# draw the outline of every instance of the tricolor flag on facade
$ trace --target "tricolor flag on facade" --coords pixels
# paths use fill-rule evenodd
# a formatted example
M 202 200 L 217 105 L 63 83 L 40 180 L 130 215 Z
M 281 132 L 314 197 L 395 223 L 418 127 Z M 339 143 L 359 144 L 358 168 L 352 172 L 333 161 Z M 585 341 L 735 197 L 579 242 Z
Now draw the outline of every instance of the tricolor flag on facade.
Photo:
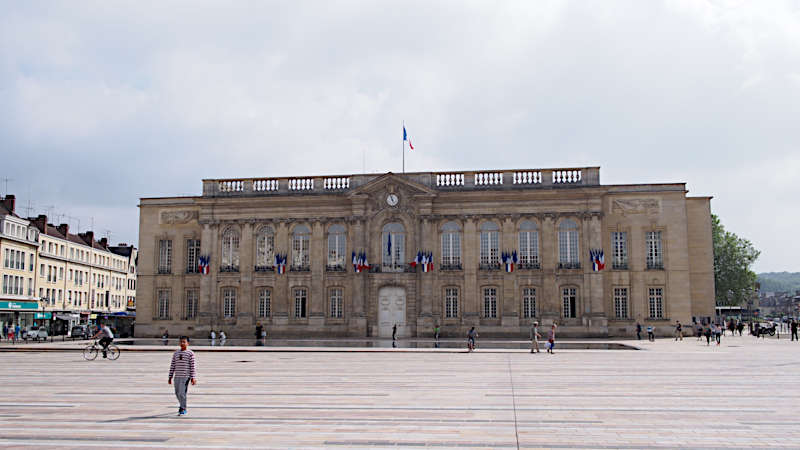
M 202 274 L 208 274 L 210 269 L 210 257 L 208 256 L 201 256 L 199 257 L 198 268 L 198 272 Z
M 593 271 L 599 271 L 603 270 L 605 265 L 604 262 L 604 253 L 603 249 L 590 249 L 590 259 L 592 263 Z
M 275 257 L 275 269 L 278 274 L 284 274 L 286 269 L 286 259 L 287 259 L 285 255 L 276 254 Z
M 433 270 L 433 253 L 431 252 L 429 252 L 427 256 L 427 260 L 426 264 L 427 268 L 426 272 L 432 272 Z
M 359 256 L 358 258 L 354 250 L 352 253 L 352 260 L 353 268 L 355 273 L 359 273 L 360 271 Z
M 421 252 L 418 251 L 418 252 L 415 257 L 415 258 L 410 264 L 411 267 L 414 268 L 419 264 L 421 263 L 422 257 Z
M 510 253 L 506 252 L 502 252 L 502 260 L 505 265 L 505 269 L 508 274 L 514 271 L 515 265 L 518 262 L 516 250 Z

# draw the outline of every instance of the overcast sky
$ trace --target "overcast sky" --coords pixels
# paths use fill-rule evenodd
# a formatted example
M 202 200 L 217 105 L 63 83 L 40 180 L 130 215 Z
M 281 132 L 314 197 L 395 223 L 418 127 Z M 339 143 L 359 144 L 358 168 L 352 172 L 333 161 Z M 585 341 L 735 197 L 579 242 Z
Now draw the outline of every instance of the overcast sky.
M 407 1 L 167 2 L 0 2 L 0 178 L 8 178 L 8 192 L 18 196 L 20 215 L 45 213 L 84 231 L 92 225 L 100 237 L 110 230 L 112 242 L 137 242 L 139 197 L 200 194 L 202 178 L 401 171 L 401 120 L 405 120 L 417 150 L 406 156 L 406 170 L 525 168 L 600 165 L 602 183 L 686 182 L 691 195 L 713 195 L 712 208 L 728 229 L 752 241 L 762 252 L 756 271 L 800 271 L 800 150 L 800 3 L 761 1 L 522 1 L 517 2 Z

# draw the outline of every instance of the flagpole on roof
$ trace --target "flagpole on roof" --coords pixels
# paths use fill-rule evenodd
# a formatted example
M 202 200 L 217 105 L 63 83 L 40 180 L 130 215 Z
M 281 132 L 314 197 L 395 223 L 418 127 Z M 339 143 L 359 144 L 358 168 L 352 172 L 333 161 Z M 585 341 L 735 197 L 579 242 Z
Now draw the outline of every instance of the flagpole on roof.
M 403 119 L 402 126 L 403 135 L 402 146 L 402 170 L 403 174 L 405 172 L 404 163 L 405 143 L 405 132 L 404 121 Z

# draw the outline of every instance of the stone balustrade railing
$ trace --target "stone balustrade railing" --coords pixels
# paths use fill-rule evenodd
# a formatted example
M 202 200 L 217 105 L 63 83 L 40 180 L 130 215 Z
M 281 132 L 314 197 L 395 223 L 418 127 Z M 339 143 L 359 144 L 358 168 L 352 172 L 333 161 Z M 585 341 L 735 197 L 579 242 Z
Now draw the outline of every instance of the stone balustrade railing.
M 584 167 L 580 168 L 528 169 L 476 171 L 423 172 L 393 174 L 411 182 L 423 185 L 435 190 L 450 191 L 475 190 L 504 190 L 561 188 L 600 185 L 599 167 Z M 362 174 L 360 175 L 348 175 L 297 177 L 247 178 L 231 179 L 211 179 L 203 180 L 203 196 L 275 195 L 295 193 L 314 194 L 349 192 L 385 174 Z

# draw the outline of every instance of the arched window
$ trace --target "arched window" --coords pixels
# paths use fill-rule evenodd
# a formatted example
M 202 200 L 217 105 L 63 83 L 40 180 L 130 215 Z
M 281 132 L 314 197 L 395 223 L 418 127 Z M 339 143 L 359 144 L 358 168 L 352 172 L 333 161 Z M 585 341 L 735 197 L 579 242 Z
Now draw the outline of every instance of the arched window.
M 221 271 L 226 271 L 239 272 L 239 247 L 240 237 L 238 231 L 232 228 L 227 228 L 223 234 L 222 241 L 222 258 Z
M 540 267 L 539 254 L 539 241 L 536 223 L 526 220 L 520 223 L 519 230 L 519 263 L 521 268 L 527 268 L 532 269 Z
M 580 268 L 578 237 L 578 227 L 577 223 L 570 219 L 566 219 L 561 222 L 558 227 L 559 251 L 559 267 L 564 268 Z
M 327 264 L 329 269 L 339 270 L 344 269 L 345 265 L 346 241 L 346 230 L 344 226 L 336 224 L 338 225 L 332 225 L 328 230 L 328 255 Z
M 499 226 L 493 222 L 484 222 L 480 228 L 480 267 L 484 269 L 499 269 L 500 265 L 499 256 Z
M 256 250 L 255 271 L 266 271 L 271 270 L 274 266 L 274 232 L 271 226 L 264 226 L 259 229 L 256 234 Z
M 400 223 L 387 223 L 382 230 L 382 260 L 383 270 L 394 271 L 402 271 L 405 263 L 405 239 L 404 226 Z
M 461 231 L 459 225 L 455 222 L 446 222 L 442 227 L 442 249 L 441 266 L 442 270 L 454 270 L 461 269 Z
M 294 228 L 292 236 L 292 251 L 293 255 L 292 264 L 292 270 L 308 270 L 310 263 L 309 255 L 310 249 L 310 229 L 304 225 L 299 225 Z

